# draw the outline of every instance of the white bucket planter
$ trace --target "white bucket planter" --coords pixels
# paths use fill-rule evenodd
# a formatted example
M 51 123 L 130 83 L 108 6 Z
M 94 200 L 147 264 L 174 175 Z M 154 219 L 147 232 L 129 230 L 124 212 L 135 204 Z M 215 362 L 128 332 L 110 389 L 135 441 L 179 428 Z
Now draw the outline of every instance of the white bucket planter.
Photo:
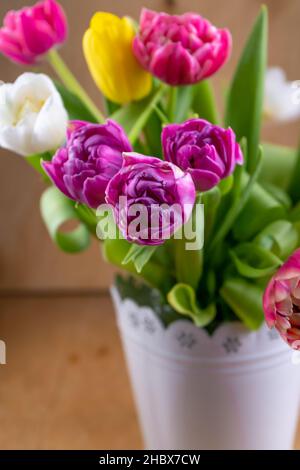
M 139 306 L 130 299 L 121 300 L 117 291 L 113 290 L 118 322 L 146 447 L 150 449 L 292 449 L 297 424 L 300 393 L 300 365 L 292 364 L 292 352 L 278 336 L 264 326 L 257 332 L 250 332 L 239 323 L 224 324 L 210 337 L 202 330 L 185 320 L 176 321 L 167 328 L 163 327 L 159 319 L 150 308 Z

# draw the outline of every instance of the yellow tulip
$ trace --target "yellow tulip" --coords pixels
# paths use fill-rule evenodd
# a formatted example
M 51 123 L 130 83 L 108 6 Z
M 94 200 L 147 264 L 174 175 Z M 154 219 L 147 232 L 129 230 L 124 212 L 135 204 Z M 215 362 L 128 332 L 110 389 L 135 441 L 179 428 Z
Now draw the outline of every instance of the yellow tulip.
M 151 75 L 142 68 L 135 57 L 132 50 L 132 42 L 135 35 L 135 31 L 132 23 L 129 18 L 124 17 L 120 18 L 110 13 L 98 12 L 92 18 L 89 29 L 85 33 L 83 39 L 83 48 L 85 57 L 91 74 L 95 82 L 105 97 L 116 103 L 123 104 L 127 103 L 133 100 L 138 100 L 144 97 L 150 93 L 152 84 L 152 80 Z

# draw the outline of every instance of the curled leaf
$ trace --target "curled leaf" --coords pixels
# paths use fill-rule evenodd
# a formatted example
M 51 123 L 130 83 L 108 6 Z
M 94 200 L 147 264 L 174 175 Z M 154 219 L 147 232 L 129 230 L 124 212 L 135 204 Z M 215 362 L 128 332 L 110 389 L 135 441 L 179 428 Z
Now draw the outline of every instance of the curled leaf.
M 275 255 L 269 251 L 254 243 L 245 243 L 236 247 L 235 249 L 230 251 L 230 254 L 236 268 L 240 275 L 249 278 L 261 278 L 273 274 L 276 269 L 282 264 L 282 261 Z
M 51 187 L 46 189 L 42 195 L 40 202 L 40 208 L 42 217 L 49 233 L 54 242 L 64 251 L 72 253 L 83 251 L 89 246 L 90 240 L 90 234 L 87 226 L 79 222 L 76 228 L 68 232 L 63 232 L 61 229 L 66 222 L 74 221 L 78 221 L 78 216 L 74 207 L 74 202 L 66 197 L 55 187 Z
M 191 318 L 197 326 L 202 327 L 207 326 L 215 317 L 216 313 L 216 309 L 215 304 L 211 304 L 207 307 L 205 309 L 201 309 L 197 303 L 196 298 L 195 290 L 190 286 L 186 284 L 182 283 L 177 283 L 168 294 L 167 298 L 170 304 L 174 309 L 174 310 L 183 315 L 185 315 Z
M 263 231 L 258 234 L 254 240 L 254 242 L 275 255 L 284 260 L 297 248 L 299 241 L 299 237 L 298 232 L 296 228 L 290 221 L 284 220 L 277 220 L 266 227 Z
M 256 285 L 240 278 L 229 278 L 224 283 L 220 291 L 221 296 L 235 314 L 245 325 L 247 327 L 252 330 L 257 330 L 262 325 L 264 318 L 262 305 L 263 289 Z

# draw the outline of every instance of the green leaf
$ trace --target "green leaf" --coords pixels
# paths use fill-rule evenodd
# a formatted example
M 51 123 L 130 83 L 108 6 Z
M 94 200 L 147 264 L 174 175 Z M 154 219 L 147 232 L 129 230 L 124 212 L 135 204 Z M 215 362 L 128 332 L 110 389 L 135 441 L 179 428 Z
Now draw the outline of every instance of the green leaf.
M 119 123 L 125 129 L 132 144 L 134 144 L 137 139 L 145 126 L 149 118 L 155 109 L 155 107 L 159 102 L 168 87 L 165 85 L 161 85 L 158 89 L 145 99 L 135 102 L 133 102 L 119 109 L 119 110 L 112 114 L 111 118 Z
M 233 174 L 233 183 L 231 191 L 224 197 L 221 197 L 221 190 L 218 188 L 220 195 L 219 194 L 220 200 L 215 202 L 217 202 L 217 206 L 214 211 L 213 216 L 213 223 L 212 228 L 214 228 L 209 245 L 208 253 L 211 257 L 213 249 L 215 252 L 214 257 L 218 251 L 214 249 L 220 244 L 230 230 L 236 216 L 239 204 L 240 196 L 242 188 L 242 178 L 244 170 L 243 166 L 237 165 Z M 245 138 L 243 138 L 240 143 L 241 148 L 245 160 L 247 157 L 247 142 Z M 203 197 L 204 204 L 206 204 L 205 197 L 205 193 Z
M 103 253 L 105 260 L 119 267 L 122 267 L 128 271 L 134 274 L 136 273 L 135 267 L 134 267 L 133 263 L 128 264 L 124 268 L 123 261 L 131 247 L 131 244 L 127 240 L 123 239 L 116 239 L 106 238 L 103 243 Z
M 110 116 L 114 113 L 120 109 L 120 105 L 116 103 L 115 103 L 107 98 L 103 96 L 103 98 L 107 115 Z
M 49 233 L 54 242 L 64 251 L 72 253 L 83 251 L 89 246 L 90 240 L 89 230 L 84 224 L 80 223 L 78 225 L 75 229 L 69 232 L 65 232 L 61 231 L 61 228 L 64 223 L 72 221 L 77 221 L 78 217 L 74 208 L 74 202 L 66 197 L 55 187 L 51 187 L 46 189 L 42 195 L 40 202 L 40 208 L 42 217 Z
M 154 110 L 156 115 L 159 119 L 162 125 L 164 125 L 169 124 L 169 120 L 165 113 L 159 105 L 155 105 Z
M 235 266 L 240 275 L 249 278 L 261 278 L 273 274 L 275 271 L 282 263 L 281 259 L 262 247 L 253 243 L 245 243 L 237 246 L 236 249 L 229 251 Z
M 289 188 L 289 192 L 294 203 L 296 203 L 300 201 L 300 144 L 298 150 L 296 157 L 296 161 L 293 170 L 291 182 Z
M 242 241 L 250 240 L 266 227 L 268 225 L 278 219 L 284 218 L 286 213 L 285 207 L 281 204 L 259 184 L 256 181 L 252 186 L 247 202 L 240 213 L 235 222 L 233 228 L 233 232 L 236 239 Z M 245 173 L 243 176 L 243 188 L 249 186 L 250 177 Z M 247 190 L 243 190 L 244 193 Z
M 262 149 L 260 146 L 257 161 L 257 167 L 250 177 L 244 172 L 242 166 L 238 167 L 235 172 L 235 181 L 233 187 L 233 201 L 231 206 L 230 206 L 222 224 L 211 244 L 210 251 L 214 250 L 217 244 L 225 238 L 233 226 L 238 224 L 239 215 L 247 205 L 247 203 L 250 197 L 256 182 L 260 169 L 262 157 Z M 248 217 L 251 212 L 247 212 Z
M 138 273 L 141 273 L 145 265 L 147 264 L 154 253 L 156 249 L 155 245 L 153 248 L 153 246 L 151 247 L 144 247 L 144 248 L 139 255 L 135 257 L 134 262 L 135 267 Z
M 176 123 L 180 123 L 189 118 L 189 112 L 192 106 L 192 104 L 194 97 L 194 87 L 189 85 L 190 86 L 182 86 L 178 88 L 177 100 L 175 112 L 175 121 Z
M 50 161 L 52 158 L 52 153 L 48 152 L 44 152 L 46 153 L 32 155 L 27 157 L 26 158 L 27 163 L 29 163 L 36 171 L 42 175 L 45 182 L 49 182 L 50 180 L 48 176 L 41 165 L 42 160 L 46 161 Z
M 295 167 L 297 158 L 297 151 L 292 148 L 269 144 L 270 143 L 263 143 L 263 157 L 262 166 L 258 180 L 262 184 L 269 183 L 288 192 Z
M 226 178 L 222 180 L 221 181 L 218 186 L 223 196 L 227 194 L 232 188 L 234 182 L 234 178 L 233 175 L 231 175 Z
M 98 220 L 97 216 L 94 210 L 83 204 L 76 203 L 74 206 L 78 219 L 82 221 L 88 228 L 91 234 L 95 236 L 96 235 Z
M 209 305 L 206 309 L 202 309 L 197 305 L 195 290 L 191 286 L 181 283 L 177 283 L 168 294 L 167 298 L 171 306 L 179 313 L 187 316 L 191 318 L 197 326 L 202 327 L 207 326 L 215 318 L 216 314 L 216 308 L 214 304 Z
M 247 168 L 250 174 L 255 169 L 260 133 L 264 89 L 265 71 L 267 59 L 267 26 L 268 22 L 267 7 L 263 6 L 257 19 L 247 43 L 244 49 L 229 91 L 228 98 L 225 121 L 227 126 L 231 126 L 234 130 L 238 139 L 246 136 L 248 144 L 248 155 Z
M 123 261 L 132 245 L 126 239 L 112 239 L 106 238 L 103 243 L 103 256 L 108 262 L 129 272 L 134 275 L 137 275 L 137 271 L 133 262 L 129 262 L 124 266 Z M 143 267 L 143 268 L 139 276 L 152 286 L 158 288 L 162 293 L 167 293 L 173 281 L 169 269 L 151 260 Z
M 193 94 L 192 109 L 194 113 L 198 114 L 200 118 L 205 119 L 213 124 L 218 124 L 219 120 L 217 108 L 213 91 L 211 84 L 208 80 L 204 80 L 193 86 Z
M 220 291 L 221 296 L 240 320 L 251 330 L 257 330 L 262 325 L 264 318 L 262 304 L 263 290 L 256 285 L 239 278 L 231 278 L 226 280 Z
M 195 289 L 197 288 L 202 272 L 203 268 L 203 249 L 186 250 L 186 245 L 187 241 L 184 239 L 178 239 L 174 241 L 175 260 L 176 272 L 176 278 L 178 282 L 188 284 Z
M 300 222 L 300 203 L 298 203 L 293 209 L 290 213 L 288 218 L 289 218 L 290 221 L 296 223 Z
M 132 244 L 129 250 L 123 260 L 121 264 L 125 265 L 127 264 L 132 261 L 138 273 L 142 273 L 141 272 L 143 268 L 150 259 L 156 250 L 157 246 L 144 246 Z
M 292 204 L 292 201 L 287 192 L 271 183 L 264 182 L 263 186 L 268 193 L 273 196 L 273 198 L 277 200 L 280 204 L 286 208 L 287 210 L 291 208 Z
M 177 104 L 177 99 L 179 87 L 170 85 L 168 88 L 167 99 L 166 107 L 165 108 L 166 114 L 168 117 L 169 122 L 172 123 L 176 122 L 175 119 L 175 115 Z
M 299 238 L 298 231 L 290 221 L 284 220 L 277 220 L 266 227 L 263 231 L 258 234 L 254 240 L 255 243 L 260 245 L 270 252 L 274 253 L 277 256 L 283 260 L 287 258 L 297 247 L 299 243 Z
M 156 112 L 153 112 L 149 118 L 144 128 L 144 133 L 148 149 L 149 149 L 149 155 L 153 155 L 157 157 L 161 157 L 162 153 L 161 142 L 160 137 L 162 129 L 162 124 L 161 120 Z
M 219 205 L 221 201 L 221 192 L 218 186 L 215 187 L 208 191 L 202 194 L 202 202 L 204 206 L 205 222 L 204 229 L 205 233 L 204 240 L 208 240 L 214 225 L 217 212 Z
M 195 289 L 197 288 L 203 269 L 203 237 L 204 219 L 203 207 L 200 205 L 202 196 L 198 195 L 193 210 L 191 217 L 187 223 L 178 230 L 174 237 L 175 267 L 176 273 L 176 278 L 178 282 L 188 284 Z M 188 240 L 187 236 L 192 238 Z M 176 237 L 180 235 L 180 239 Z
M 89 110 L 86 106 L 79 98 L 79 97 L 70 91 L 63 85 L 59 82 L 55 80 L 55 85 L 61 96 L 65 107 L 68 113 L 70 120 L 82 120 L 95 123 L 98 121 L 93 114 Z

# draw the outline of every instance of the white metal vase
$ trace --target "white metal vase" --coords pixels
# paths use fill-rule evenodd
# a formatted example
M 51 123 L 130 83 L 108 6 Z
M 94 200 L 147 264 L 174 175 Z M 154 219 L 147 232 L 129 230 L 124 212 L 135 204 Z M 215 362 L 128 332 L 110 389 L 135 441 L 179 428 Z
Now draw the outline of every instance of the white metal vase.
M 151 308 L 137 305 L 132 299 L 122 299 L 114 288 L 112 292 L 117 314 L 117 318 L 145 444 L 147 449 L 199 449 L 204 450 L 217 449 L 292 449 L 298 417 L 300 394 L 300 367 L 293 358 L 292 352 L 278 336 L 276 332 L 264 326 L 257 332 L 251 332 L 238 322 L 224 324 L 211 336 L 185 319 L 174 322 L 166 328 Z

